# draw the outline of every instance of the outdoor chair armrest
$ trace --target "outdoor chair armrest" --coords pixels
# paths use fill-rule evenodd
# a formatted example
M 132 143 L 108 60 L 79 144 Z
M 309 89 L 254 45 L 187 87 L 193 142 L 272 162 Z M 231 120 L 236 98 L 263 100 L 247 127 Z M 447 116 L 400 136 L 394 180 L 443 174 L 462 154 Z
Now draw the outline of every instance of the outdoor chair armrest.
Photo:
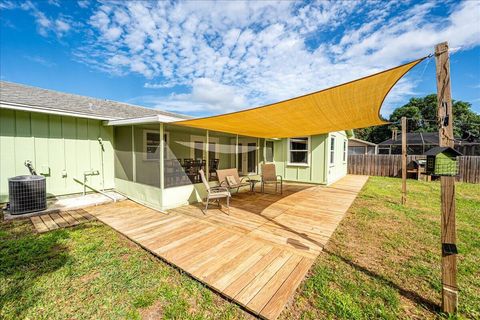
M 225 191 L 229 192 L 229 191 L 228 187 L 224 186 L 213 186 L 215 187 L 211 187 L 211 190 L 215 192 L 225 192 Z
M 277 175 L 277 178 L 280 178 L 280 182 L 283 182 L 283 177 L 281 175 Z
M 219 183 L 219 186 L 222 187 L 227 187 L 228 189 L 228 183 L 225 181 L 223 181 Z

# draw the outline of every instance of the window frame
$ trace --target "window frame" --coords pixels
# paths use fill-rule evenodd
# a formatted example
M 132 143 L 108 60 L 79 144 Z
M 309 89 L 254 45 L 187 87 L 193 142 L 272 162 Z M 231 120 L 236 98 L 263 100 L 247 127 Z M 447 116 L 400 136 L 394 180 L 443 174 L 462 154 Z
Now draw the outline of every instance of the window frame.
M 158 152 L 158 158 L 148 158 L 147 148 L 150 146 L 155 146 L 153 145 L 149 145 L 147 142 L 147 134 L 151 133 L 156 134 L 158 134 L 159 138 L 158 143 L 157 148 L 160 149 L 161 145 L 161 143 L 160 130 L 144 129 L 143 130 L 143 139 L 142 143 L 143 147 L 143 160 L 146 161 L 160 161 L 160 152 Z M 168 140 L 168 136 L 167 134 L 167 138 Z
M 265 145 L 264 152 L 265 160 L 264 158 L 265 163 L 274 163 L 275 161 L 275 144 L 274 140 L 270 140 L 266 139 L 265 141 Z M 267 158 L 267 142 L 270 143 L 272 143 L 272 159 L 270 162 Z
M 348 143 L 347 139 L 344 139 L 343 142 L 343 156 L 342 154 L 343 163 L 346 163 L 347 162 L 348 154 Z
M 335 146 L 336 136 L 334 135 L 330 135 L 329 144 L 329 166 L 331 167 L 335 166 Z M 333 150 L 332 148 L 333 146 Z
M 206 136 L 192 135 L 190 135 L 190 143 L 192 144 L 190 148 L 190 157 L 195 160 L 195 142 L 201 142 L 205 145 L 207 144 L 206 142 Z M 219 158 L 220 153 L 219 151 L 219 147 L 220 141 L 219 137 L 213 137 L 209 136 L 209 145 L 211 141 L 215 143 L 215 158 Z M 207 145 L 205 150 L 204 148 L 203 151 L 208 153 L 209 151 L 209 146 Z M 205 153 L 203 156 L 204 160 L 205 158 Z
M 311 152 L 310 148 L 311 144 L 311 136 L 303 136 L 299 137 L 289 138 L 287 140 L 287 164 L 288 166 L 309 167 L 310 165 L 311 159 Z M 306 138 L 307 140 L 307 150 L 291 150 L 291 140 L 299 139 L 300 138 L 302 139 Z M 291 152 L 306 152 L 307 154 L 307 163 L 293 162 L 291 162 Z

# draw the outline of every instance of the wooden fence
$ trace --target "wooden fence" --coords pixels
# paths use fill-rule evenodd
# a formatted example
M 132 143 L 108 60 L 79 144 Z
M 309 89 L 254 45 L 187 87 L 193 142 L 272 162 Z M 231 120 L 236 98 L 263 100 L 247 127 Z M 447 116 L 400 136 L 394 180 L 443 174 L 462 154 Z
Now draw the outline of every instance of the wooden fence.
M 401 155 L 348 155 L 348 174 L 354 174 L 376 176 L 401 177 Z M 461 156 L 459 159 L 459 174 L 456 181 L 472 183 L 480 183 L 480 156 Z M 407 158 L 407 164 L 416 159 L 424 159 L 427 157 L 420 155 L 409 155 Z

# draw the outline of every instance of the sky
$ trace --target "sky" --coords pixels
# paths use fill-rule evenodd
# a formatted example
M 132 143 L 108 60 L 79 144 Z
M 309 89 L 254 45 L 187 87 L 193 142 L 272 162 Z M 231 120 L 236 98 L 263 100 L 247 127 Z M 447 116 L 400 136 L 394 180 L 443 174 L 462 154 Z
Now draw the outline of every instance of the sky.
M 448 41 L 451 49 L 452 97 L 472 103 L 474 111 L 480 114 L 480 0 L 460 1 L 379 1 L 287 2 L 198 1 L 180 2 L 61 0 L 24 1 L 0 0 L 0 76 L 3 80 L 104 99 L 114 100 L 196 116 L 219 114 L 259 106 L 327 88 L 402 64 L 431 54 L 436 43 Z M 435 63 L 433 57 L 418 65 L 399 82 L 388 95 L 381 112 L 385 117 L 412 98 L 436 92 Z

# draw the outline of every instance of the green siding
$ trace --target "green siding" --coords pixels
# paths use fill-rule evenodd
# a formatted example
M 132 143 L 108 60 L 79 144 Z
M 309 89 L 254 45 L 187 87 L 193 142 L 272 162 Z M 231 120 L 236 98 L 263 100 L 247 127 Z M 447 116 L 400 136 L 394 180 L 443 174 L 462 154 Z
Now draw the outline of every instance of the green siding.
M 301 182 L 322 184 L 326 183 L 325 172 L 325 146 L 327 135 L 317 135 L 311 136 L 310 143 L 310 162 L 308 166 L 288 165 L 288 139 L 275 140 L 274 145 L 274 162 L 276 166 L 277 174 L 282 175 L 285 180 Z
M 8 202 L 8 178 L 13 176 L 29 174 L 28 170 L 24 165 L 24 160 L 31 160 L 37 172 L 46 176 L 47 184 L 47 194 L 56 196 L 65 194 L 83 192 L 83 187 L 72 178 L 83 179 L 83 172 L 92 169 L 102 173 L 102 156 L 97 138 L 102 137 L 105 148 L 103 155 L 103 161 L 105 188 L 114 188 L 113 169 L 113 127 L 104 127 L 100 120 L 93 120 L 4 109 L 0 109 L 0 202 Z M 87 177 L 87 183 L 96 188 L 102 188 L 102 175 Z

